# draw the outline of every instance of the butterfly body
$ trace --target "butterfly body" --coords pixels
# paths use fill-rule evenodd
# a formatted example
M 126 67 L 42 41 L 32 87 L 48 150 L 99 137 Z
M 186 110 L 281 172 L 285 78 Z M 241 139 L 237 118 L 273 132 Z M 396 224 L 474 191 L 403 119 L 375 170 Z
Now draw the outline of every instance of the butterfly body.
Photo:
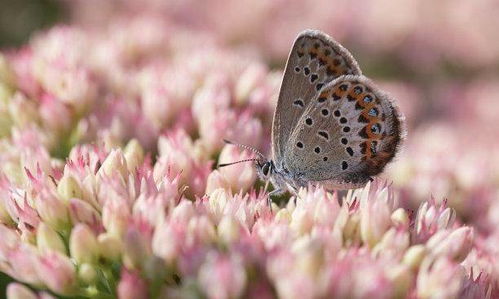
M 275 188 L 272 195 L 287 191 L 296 193 L 299 188 L 309 185 L 320 185 L 328 189 L 349 189 L 361 187 L 374 176 L 382 172 L 387 163 L 393 159 L 404 135 L 402 116 L 391 98 L 377 87 L 374 83 L 363 75 L 357 63 L 350 53 L 338 43 L 320 31 L 307 30 L 299 34 L 293 45 L 288 58 L 273 121 L 272 136 L 272 158 L 267 160 L 257 159 L 257 171 L 262 179 L 269 180 Z

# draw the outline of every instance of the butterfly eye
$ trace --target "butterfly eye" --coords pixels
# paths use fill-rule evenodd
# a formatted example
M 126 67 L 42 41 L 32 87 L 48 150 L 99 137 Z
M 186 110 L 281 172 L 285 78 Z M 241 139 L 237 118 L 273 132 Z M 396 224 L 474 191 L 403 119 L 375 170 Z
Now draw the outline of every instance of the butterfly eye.
M 263 166 L 262 168 L 262 172 L 266 177 L 269 174 L 270 170 L 270 162 L 266 162 Z

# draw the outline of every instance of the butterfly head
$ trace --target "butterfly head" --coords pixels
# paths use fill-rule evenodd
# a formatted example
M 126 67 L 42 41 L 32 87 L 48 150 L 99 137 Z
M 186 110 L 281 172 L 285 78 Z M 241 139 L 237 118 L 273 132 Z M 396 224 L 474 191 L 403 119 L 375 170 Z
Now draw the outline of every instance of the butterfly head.
M 223 167 L 243 162 L 254 161 L 256 165 L 257 174 L 260 178 L 264 180 L 268 180 L 275 171 L 275 166 L 272 160 L 268 160 L 263 154 L 256 149 L 250 146 L 242 144 L 234 143 L 228 140 L 224 140 L 225 143 L 236 146 L 254 152 L 256 155 L 256 157 L 252 158 L 229 163 L 219 164 L 219 167 Z
M 273 173 L 275 173 L 275 166 L 272 160 L 267 160 L 269 161 L 256 161 L 256 167 L 258 175 L 262 180 L 269 180 Z

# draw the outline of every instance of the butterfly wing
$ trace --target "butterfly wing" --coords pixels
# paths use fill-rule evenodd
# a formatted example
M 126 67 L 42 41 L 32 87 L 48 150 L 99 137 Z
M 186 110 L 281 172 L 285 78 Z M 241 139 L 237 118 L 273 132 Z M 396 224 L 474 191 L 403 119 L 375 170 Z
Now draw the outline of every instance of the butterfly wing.
M 331 188 L 350 188 L 359 187 L 366 183 L 370 177 L 379 174 L 385 166 L 394 156 L 402 138 L 404 130 L 400 113 L 390 97 L 385 94 L 364 76 L 349 75 L 338 78 L 327 85 L 315 97 L 299 119 L 297 124 L 290 136 L 283 161 L 285 167 L 296 176 L 296 181 L 307 183 L 319 183 Z
M 287 62 L 273 121 L 272 140 L 273 159 L 279 164 L 286 149 L 286 145 L 292 131 L 313 97 L 327 84 L 340 76 L 349 74 L 360 75 L 361 71 L 357 63 L 349 52 L 338 43 L 320 31 L 312 30 L 307 30 L 299 34 L 293 45 Z

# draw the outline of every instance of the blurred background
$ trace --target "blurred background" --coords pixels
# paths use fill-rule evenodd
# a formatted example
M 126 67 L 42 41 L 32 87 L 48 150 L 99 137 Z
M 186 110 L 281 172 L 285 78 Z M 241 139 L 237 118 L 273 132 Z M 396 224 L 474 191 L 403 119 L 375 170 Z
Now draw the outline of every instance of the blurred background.
M 67 24 L 89 35 L 96 33 L 105 42 L 121 44 L 120 63 L 137 69 L 152 62 L 147 58 L 167 55 L 164 49 L 184 49 L 186 44 L 195 47 L 214 44 L 221 48 L 245 54 L 248 59 L 261 62 L 269 71 L 280 75 L 293 40 L 300 31 L 309 28 L 319 29 L 329 34 L 348 48 L 357 59 L 364 73 L 397 98 L 407 119 L 408 129 L 407 140 L 396 162 L 389 167 L 386 175 L 398 189 L 408 208 L 415 209 L 421 201 L 433 196 L 437 202 L 445 200 L 458 211 L 461 220 L 475 226 L 485 235 L 499 223 L 499 131 L 496 124 L 499 111 L 499 40 L 496 35 L 499 24 L 499 2 L 494 0 L 444 0 L 440 1 L 420 0 L 329 1 L 325 0 L 304 1 L 292 0 L 254 0 L 249 6 L 246 1 L 207 0 L 203 1 L 185 0 L 164 1 L 156 0 L 133 1 L 119 0 L 109 1 L 91 0 L 58 1 L 0 0 L 0 45 L 5 53 L 16 52 L 22 44 L 36 45 L 36 36 L 55 25 Z M 140 46 L 135 45 L 132 38 L 141 42 Z M 66 44 L 71 50 L 75 44 Z

